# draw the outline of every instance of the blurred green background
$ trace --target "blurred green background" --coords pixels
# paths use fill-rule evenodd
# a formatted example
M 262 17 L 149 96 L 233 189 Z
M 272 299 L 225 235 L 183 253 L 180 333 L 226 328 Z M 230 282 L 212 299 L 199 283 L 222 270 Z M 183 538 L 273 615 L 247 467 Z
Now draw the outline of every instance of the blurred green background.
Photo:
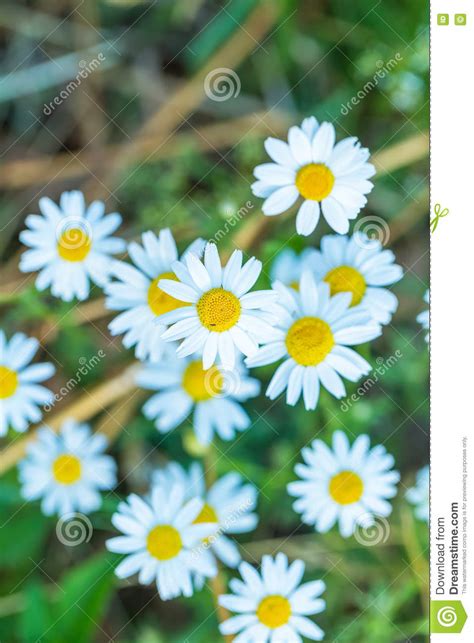
M 403 497 L 420 467 L 428 461 L 428 350 L 415 316 L 426 307 L 422 299 L 428 284 L 428 168 L 426 134 L 428 123 L 428 7 L 422 3 L 390 0 L 318 1 L 205 0 L 9 2 L 0 6 L 0 110 L 1 130 L 0 207 L 2 268 L 0 290 L 2 325 L 8 335 L 20 329 L 43 340 L 43 358 L 56 362 L 57 373 L 51 386 L 55 392 L 76 374 L 79 365 L 103 349 L 107 355 L 52 412 L 62 411 L 88 397 L 88 391 L 120 374 L 134 357 L 109 337 L 101 292 L 95 287 L 90 301 L 75 307 L 34 291 L 34 278 L 18 273 L 19 234 L 27 213 L 36 212 L 40 195 L 57 198 L 64 189 L 83 188 L 88 199 L 101 198 L 123 215 L 122 235 L 131 241 L 144 230 L 171 227 L 182 248 L 197 236 L 216 239 L 223 254 L 238 246 L 265 262 L 260 284 L 268 288 L 271 264 L 281 247 L 318 246 L 321 235 L 330 232 L 323 222 L 309 240 L 295 235 L 294 215 L 265 219 L 250 189 L 253 167 L 267 160 L 262 141 L 269 135 L 284 137 L 287 127 L 310 115 L 334 122 L 339 136 L 355 135 L 378 156 L 378 175 L 364 215 L 382 217 L 388 224 L 388 244 L 407 274 L 393 289 L 401 301 L 398 312 L 379 340 L 362 349 L 374 365 L 400 350 L 401 357 L 349 411 L 329 395 L 323 395 L 315 413 L 259 398 L 249 409 L 254 425 L 235 443 L 216 442 L 214 449 L 218 475 L 237 468 L 260 489 L 258 530 L 241 538 L 243 556 L 251 561 L 278 550 L 307 561 L 307 579 L 324 577 L 328 610 L 317 618 L 329 641 L 388 643 L 427 641 L 428 562 L 428 526 L 415 520 Z M 56 537 L 56 520 L 43 518 L 38 506 L 21 502 L 15 467 L 0 478 L 0 641 L 41 642 L 202 643 L 220 640 L 211 592 L 206 588 L 192 598 L 161 603 L 153 589 L 115 580 L 112 570 L 117 558 L 105 552 L 104 541 L 112 534 L 110 518 L 121 496 L 145 492 L 151 470 L 171 458 L 186 464 L 195 454 L 189 424 L 163 438 L 140 413 L 143 396 L 137 393 L 105 410 L 96 407 L 90 418 L 92 425 L 114 436 L 111 452 L 118 462 L 122 483 L 92 518 L 93 538 L 77 547 L 64 547 Z M 322 537 L 301 525 L 285 490 L 302 447 L 315 436 L 327 439 L 340 427 L 366 434 L 392 452 L 403 475 L 385 543 L 365 548 L 353 538 L 344 541 L 335 530 Z M 224 101 L 209 99 L 203 81 L 213 69 L 235 69 L 238 79 L 233 95 Z M 100 64 L 72 90 L 59 94 L 94 59 Z M 255 370 L 265 385 L 274 366 Z M 18 437 L 10 434 L 0 446 L 6 450 Z M 389 72 L 375 82 L 376 72 L 388 68 Z M 62 102 L 47 109 L 58 95 Z

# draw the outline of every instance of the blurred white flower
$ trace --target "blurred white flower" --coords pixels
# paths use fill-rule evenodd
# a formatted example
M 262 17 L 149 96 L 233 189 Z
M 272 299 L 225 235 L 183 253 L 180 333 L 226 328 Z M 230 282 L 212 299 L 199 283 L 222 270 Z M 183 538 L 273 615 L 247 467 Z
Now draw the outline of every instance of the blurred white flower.
M 392 469 L 395 460 L 381 444 L 370 449 L 370 439 L 368 435 L 359 435 L 351 446 L 345 432 L 337 431 L 333 434 L 332 449 L 321 440 L 313 440 L 311 447 L 303 448 L 302 453 L 305 464 L 296 464 L 295 471 L 301 480 L 289 483 L 287 493 L 298 498 L 293 505 L 296 512 L 302 514 L 302 519 L 306 524 L 314 525 L 316 531 L 325 533 L 338 521 L 341 535 L 346 538 L 352 535 L 358 526 L 366 528 L 374 524 L 374 517 L 387 517 L 392 511 L 391 504 L 387 501 L 396 495 L 396 486 L 400 477 L 398 472 Z
M 337 398 L 345 396 L 345 387 L 340 375 L 352 381 L 357 381 L 361 376 L 370 372 L 370 364 L 356 352 L 348 347 L 369 341 L 381 335 L 381 326 L 371 319 L 367 311 L 359 306 L 351 307 L 352 293 L 339 293 L 330 298 L 329 285 L 325 283 L 316 284 L 315 279 L 310 272 L 304 272 L 301 278 L 298 292 L 277 282 L 273 285 L 280 295 L 275 310 L 280 320 L 273 331 L 273 336 L 254 355 L 245 361 L 250 368 L 265 365 L 284 359 L 275 372 L 265 395 L 274 400 L 286 389 L 286 400 L 289 405 L 295 405 L 302 395 L 307 410 L 316 409 L 321 385 Z
M 418 314 L 416 319 L 418 323 L 420 323 L 423 329 L 428 330 L 428 332 L 425 337 L 426 342 L 428 343 L 430 338 L 429 328 L 430 326 L 430 312 L 428 307 L 428 309 Z M 425 293 L 424 297 L 424 301 L 429 305 L 430 301 L 430 293 L 429 288 Z
M 39 346 L 39 342 L 34 338 L 29 338 L 22 333 L 15 333 L 8 342 L 4 333 L 0 329 L 0 437 L 6 434 L 9 426 L 19 432 L 25 432 L 30 423 L 40 421 L 42 414 L 39 407 L 52 402 L 54 396 L 51 391 L 39 384 L 52 376 L 55 370 L 51 363 L 30 363 Z
M 429 503 L 429 485 L 430 481 L 429 466 L 427 465 L 417 472 L 415 486 L 410 488 L 406 493 L 406 498 L 408 502 L 414 506 L 414 512 L 416 517 L 420 520 L 427 522 L 429 521 L 429 512 L 430 508 Z
M 19 267 L 22 272 L 40 271 L 35 283 L 38 290 L 43 290 L 51 286 L 52 295 L 68 302 L 74 299 L 84 300 L 89 296 L 90 280 L 101 287 L 105 286 L 109 277 L 112 259 L 110 255 L 122 252 L 125 248 L 125 242 L 121 239 L 109 236 L 120 226 L 121 216 L 116 212 L 104 216 L 105 206 L 102 201 L 95 201 L 87 207 L 81 191 L 62 192 L 59 206 L 47 197 L 40 198 L 39 205 L 42 215 L 36 214 L 27 215 L 25 222 L 28 228 L 20 233 L 20 241 L 31 248 L 22 254 Z
M 204 541 L 204 546 L 214 553 L 224 564 L 230 567 L 236 567 L 242 559 L 236 543 L 225 534 L 237 534 L 250 532 L 255 528 L 258 522 L 258 515 L 252 511 L 256 508 L 257 496 L 257 491 L 253 484 L 245 484 L 241 476 L 235 472 L 229 473 L 223 476 L 206 489 L 203 467 L 197 462 L 192 463 L 187 472 L 178 462 L 172 462 L 154 473 L 153 482 L 167 489 L 177 483 L 183 485 L 186 491 L 185 499 L 200 497 L 204 502 L 203 508 L 194 523 L 211 522 L 216 524 L 215 532 Z
M 72 419 L 64 422 L 58 435 L 47 426 L 39 429 L 37 439 L 28 444 L 26 457 L 19 463 L 19 475 L 22 485 L 22 494 L 25 499 L 30 500 L 42 499 L 41 507 L 44 514 L 49 515 L 56 513 L 61 516 L 77 511 L 86 514 L 98 509 L 102 503 L 100 491 L 110 489 L 116 484 L 116 465 L 112 457 L 103 453 L 107 446 L 107 440 L 103 434 L 92 434 L 89 425 L 79 424 Z
M 349 228 L 349 220 L 355 219 L 367 201 L 366 196 L 374 186 L 369 180 L 375 173 L 375 168 L 368 162 L 369 150 L 361 147 L 356 137 L 348 137 L 337 143 L 334 126 L 326 121 L 320 125 L 313 116 L 303 121 L 301 127 L 293 126 L 288 131 L 288 143 L 274 138 L 268 138 L 265 142 L 265 148 L 273 162 L 257 166 L 254 171 L 257 181 L 251 186 L 254 194 L 265 199 L 262 208 L 263 213 L 268 216 L 277 215 L 287 210 L 299 199 L 303 199 L 296 218 L 296 227 L 299 234 L 307 236 L 314 231 L 319 221 L 321 211 L 328 224 L 338 233 L 345 234 Z
M 219 604 L 225 608 L 238 614 L 220 624 L 220 630 L 223 635 L 231 635 L 241 632 L 233 641 L 245 643 L 278 643 L 301 642 L 303 637 L 316 641 L 323 640 L 324 632 L 308 616 L 318 614 L 325 610 L 326 604 L 320 597 L 326 588 L 322 579 L 301 584 L 305 568 L 304 561 L 296 559 L 289 565 L 286 555 L 280 552 L 273 558 L 268 555 L 262 557 L 261 575 L 248 563 L 242 562 L 238 569 L 243 580 L 233 579 L 228 584 L 233 593 L 219 596 Z
M 181 485 L 175 484 L 167 488 L 161 485 L 156 485 L 152 488 L 150 503 L 132 493 L 125 502 L 120 503 L 117 511 L 112 518 L 113 525 L 125 535 L 107 540 L 106 547 L 113 552 L 127 554 L 124 560 L 117 566 L 115 573 L 120 578 L 126 578 L 137 573 L 139 582 L 144 585 L 155 582 L 160 596 L 164 601 L 181 595 L 191 596 L 194 590 L 193 583 L 194 575 L 209 577 L 215 576 L 217 569 L 214 558 L 210 552 L 200 547 L 202 539 L 210 536 L 217 526 L 213 523 L 195 522 L 203 508 L 204 504 L 202 500 L 197 498 L 185 502 L 186 489 Z
M 208 445 L 216 432 L 222 440 L 234 439 L 236 431 L 246 430 L 250 425 L 250 418 L 240 404 L 257 396 L 260 390 L 259 381 L 247 375 L 247 369 L 238 362 L 233 369 L 228 369 L 216 364 L 204 371 L 201 358 L 186 357 L 181 359 L 171 352 L 167 352 L 165 356 L 159 363 L 146 365 L 137 375 L 138 386 L 158 392 L 145 403 L 143 410 L 146 417 L 155 421 L 156 428 L 162 432 L 167 432 L 178 426 L 192 413 L 192 423 L 198 442 Z
M 142 245 L 135 242 L 129 243 L 128 252 L 134 266 L 124 262 L 114 261 L 110 273 L 115 279 L 107 284 L 105 291 L 107 295 L 106 308 L 124 311 L 109 323 L 109 330 L 113 336 L 124 333 L 123 343 L 126 348 L 135 347 L 135 356 L 141 360 L 159 361 L 167 344 L 160 338 L 167 327 L 157 322 L 157 318 L 164 313 L 183 307 L 183 303 L 162 291 L 157 284 L 162 278 L 175 279 L 171 266 L 178 258 L 176 243 L 169 228 L 160 232 L 158 238 L 151 230 L 142 234 Z M 189 252 L 202 253 L 204 241 L 198 238 L 186 250 L 183 257 Z
M 384 287 L 398 282 L 403 277 L 403 269 L 395 263 L 395 256 L 392 251 L 384 249 L 380 241 L 376 239 L 369 239 L 365 233 L 357 232 L 351 237 L 334 235 L 327 235 L 321 239 L 321 251 L 315 251 L 316 255 L 313 263 L 315 267 L 315 273 L 318 280 L 323 280 L 330 285 L 331 296 L 344 291 L 352 293 L 351 306 L 360 305 L 368 310 L 373 319 L 382 324 L 388 324 L 398 305 L 398 301 L 395 295 L 388 289 Z

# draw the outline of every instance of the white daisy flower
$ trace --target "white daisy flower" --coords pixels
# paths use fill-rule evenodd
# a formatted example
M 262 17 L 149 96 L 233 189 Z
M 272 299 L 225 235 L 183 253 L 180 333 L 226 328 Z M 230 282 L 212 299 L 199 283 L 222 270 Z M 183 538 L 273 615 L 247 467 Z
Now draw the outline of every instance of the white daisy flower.
M 142 245 L 135 242 L 129 244 L 127 252 L 135 265 L 117 261 L 112 264 L 111 274 L 118 280 L 107 283 L 105 291 L 108 296 L 106 300 L 106 308 L 124 311 L 110 323 L 109 329 L 113 336 L 124 333 L 123 343 L 126 348 L 135 347 L 135 354 L 138 359 L 157 361 L 161 358 L 166 343 L 160 338 L 167 326 L 157 323 L 157 317 L 165 313 L 182 307 L 184 303 L 168 295 L 159 288 L 158 283 L 162 278 L 176 279 L 171 266 L 178 258 L 176 243 L 169 229 L 165 229 L 160 232 L 158 238 L 151 230 L 142 234 Z M 183 255 L 190 251 L 201 254 L 204 247 L 204 241 L 198 238 Z
M 218 571 L 212 554 L 201 546 L 202 539 L 208 537 L 215 529 L 215 523 L 195 523 L 204 505 L 203 500 L 195 498 L 185 503 L 185 490 L 182 485 L 176 484 L 170 488 L 165 488 L 160 485 L 152 487 L 150 503 L 133 494 L 125 502 L 121 502 L 117 511 L 112 518 L 113 525 L 125 535 L 107 540 L 106 545 L 110 551 L 127 555 L 114 571 L 119 578 L 125 578 L 138 573 L 138 583 L 145 585 L 155 582 L 160 596 L 164 601 L 182 595 L 190 597 L 193 593 L 193 575 L 198 574 L 205 577 L 214 577 Z
M 217 524 L 214 533 L 205 540 L 205 546 L 209 549 L 226 565 L 233 568 L 237 566 L 242 559 L 238 548 L 234 541 L 229 538 L 224 534 L 238 534 L 250 532 L 255 528 L 258 522 L 258 515 L 252 511 L 256 508 L 257 496 L 257 489 L 251 484 L 243 484 L 243 479 L 238 473 L 234 472 L 226 474 L 219 479 L 207 490 L 202 466 L 196 462 L 192 463 L 188 472 L 178 462 L 172 462 L 163 468 L 156 471 L 153 476 L 154 483 L 168 489 L 177 483 L 185 487 L 187 500 L 197 496 L 205 502 L 194 523 L 211 522 Z
M 61 516 L 74 512 L 87 514 L 100 508 L 102 501 L 100 491 L 111 489 L 116 483 L 116 465 L 112 457 L 104 454 L 108 443 L 105 435 L 97 433 L 92 434 L 88 424 L 80 424 L 73 420 L 67 420 L 63 424 L 58 435 L 46 425 L 39 430 L 37 439 L 28 445 L 26 458 L 19 463 L 19 476 L 23 486 L 21 490 L 22 496 L 28 500 L 42 499 L 41 508 L 45 515 L 57 514 Z
M 8 342 L 4 333 L 0 329 L 0 437 L 6 434 L 9 426 L 19 432 L 25 432 L 30 423 L 40 421 L 42 414 L 39 407 L 51 403 L 54 397 L 52 392 L 39 384 L 53 375 L 55 368 L 51 363 L 42 363 L 30 364 L 39 346 L 39 342 L 34 338 L 29 338 L 22 333 L 15 333 Z
M 302 453 L 305 464 L 296 464 L 295 471 L 302 480 L 289 483 L 287 493 L 298 498 L 293 505 L 295 511 L 302 514 L 302 519 L 306 524 L 314 525 L 316 531 L 325 533 L 338 521 L 341 535 L 346 538 L 353 534 L 357 526 L 366 528 L 374 524 L 374 517 L 387 517 L 393 509 L 388 501 L 396 495 L 396 486 L 400 477 L 397 471 L 392 470 L 394 459 L 381 444 L 370 449 L 370 439 L 368 435 L 359 435 L 351 446 L 347 437 L 342 431 L 336 431 L 333 435 L 332 450 L 321 440 L 314 440 L 310 448 L 303 448 Z
M 100 286 L 104 286 L 108 279 L 111 263 L 110 255 L 122 252 L 125 248 L 125 241 L 109 236 L 118 229 L 122 218 L 117 212 L 104 216 L 105 204 L 96 200 L 87 207 L 83 195 L 80 191 L 63 192 L 58 205 L 46 197 L 40 198 L 39 205 L 42 215 L 34 214 L 28 215 L 25 221 L 28 228 L 20 233 L 20 241 L 31 248 L 21 255 L 19 267 L 22 272 L 40 271 L 36 280 L 36 287 L 40 291 L 50 287 L 52 295 L 66 301 L 70 301 L 74 298 L 85 300 L 89 294 L 89 280 Z
M 221 363 L 230 368 L 234 366 L 236 349 L 245 355 L 251 355 L 257 350 L 258 342 L 272 333 L 271 321 L 274 317 L 264 312 L 275 300 L 275 293 L 270 290 L 248 292 L 254 285 L 260 275 L 262 263 L 253 257 L 242 266 L 242 253 L 239 249 L 233 252 L 225 268 L 222 268 L 216 245 L 208 242 L 204 252 L 204 265 L 194 253 L 188 253 L 184 262 L 175 262 L 172 267 L 178 281 L 163 279 L 157 284 L 164 292 L 188 304 L 159 318 L 160 323 L 173 324 L 161 337 L 168 341 L 184 339 L 176 352 L 180 358 L 202 351 L 203 367 L 208 370 L 219 356 Z
M 304 272 L 301 278 L 298 292 L 277 282 L 273 286 L 278 290 L 280 297 L 277 307 L 280 311 L 278 326 L 274 328 L 274 335 L 278 333 L 276 339 L 272 338 L 253 356 L 246 360 L 247 366 L 254 367 L 270 364 L 284 358 L 284 362 L 276 370 L 266 392 L 267 397 L 274 400 L 287 388 L 286 402 L 290 405 L 295 405 L 302 394 L 306 410 L 316 409 L 321 385 L 337 398 L 345 396 L 345 387 L 340 375 L 353 382 L 371 371 L 370 364 L 356 352 L 348 347 L 369 341 L 381 335 L 381 326 L 371 319 L 367 311 L 358 306 L 351 308 L 351 293 L 341 293 L 330 298 L 328 283 L 317 284 L 310 272 Z
M 288 133 L 288 143 L 274 138 L 268 138 L 265 142 L 266 151 L 274 162 L 257 166 L 253 172 L 257 180 L 251 187 L 254 194 L 265 199 L 262 210 L 265 215 L 274 216 L 286 211 L 299 199 L 303 200 L 296 217 L 296 227 L 299 234 L 307 236 L 314 231 L 318 223 L 321 211 L 328 224 L 338 233 L 345 234 L 349 228 L 349 220 L 354 219 L 367 202 L 366 196 L 374 186 L 369 180 L 375 173 L 375 167 L 368 162 L 369 150 L 361 147 L 356 137 L 348 137 L 335 144 L 336 136 L 334 126 L 326 121 L 319 125 L 315 117 L 305 118 L 301 126 L 292 126 Z
M 231 370 L 215 365 L 204 371 L 201 358 L 188 357 L 179 359 L 173 353 L 158 364 L 149 364 L 137 374 L 137 382 L 139 386 L 151 390 L 159 391 L 146 402 L 143 408 L 144 413 L 147 418 L 155 421 L 156 428 L 161 432 L 167 432 L 177 427 L 192 413 L 192 422 L 197 439 L 202 444 L 210 444 L 215 432 L 223 440 L 234 439 L 236 431 L 246 430 L 250 425 L 250 418 L 240 404 L 259 395 L 260 385 L 258 380 L 247 376 L 247 370 L 239 363 Z
M 305 568 L 304 561 L 297 559 L 289 565 L 286 555 L 280 552 L 273 558 L 268 555 L 262 557 L 261 575 L 248 563 L 242 562 L 238 569 L 243 580 L 233 579 L 228 584 L 233 593 L 219 596 L 219 603 L 226 609 L 239 614 L 221 623 L 220 630 L 223 635 L 239 634 L 233 639 L 233 643 L 302 643 L 302 636 L 314 641 L 322 640 L 325 632 L 308 617 L 325 611 L 326 603 L 320 596 L 325 591 L 325 584 L 321 579 L 301 584 Z
M 368 310 L 373 319 L 382 324 L 388 324 L 398 305 L 398 301 L 395 295 L 385 287 L 398 282 L 403 276 L 402 267 L 394 263 L 395 257 L 392 251 L 383 249 L 381 242 L 376 239 L 370 239 L 365 233 L 357 232 L 351 237 L 334 235 L 327 235 L 321 239 L 321 251 L 315 251 L 316 255 L 314 263 L 315 274 L 318 280 L 323 280 L 330 285 L 331 296 L 344 291 L 352 293 L 351 306 L 360 305 Z
M 427 465 L 417 472 L 415 486 L 408 489 L 406 493 L 406 500 L 415 507 L 414 514 L 420 521 L 429 522 L 429 512 L 430 508 L 429 504 L 430 500 L 429 496 L 430 490 L 429 486 L 430 482 L 429 466 Z
M 279 252 L 272 264 L 270 275 L 272 281 L 279 281 L 285 285 L 298 290 L 300 278 L 305 270 L 315 271 L 316 250 L 309 248 L 304 249 L 299 255 L 291 249 L 285 248 Z
M 425 337 L 426 342 L 428 343 L 430 338 L 429 328 L 430 324 L 430 313 L 429 308 L 427 310 L 423 311 L 417 315 L 416 319 L 418 323 L 420 323 L 423 329 L 428 331 Z M 424 301 L 429 305 L 430 301 L 430 293 L 429 288 L 425 293 L 424 297 Z

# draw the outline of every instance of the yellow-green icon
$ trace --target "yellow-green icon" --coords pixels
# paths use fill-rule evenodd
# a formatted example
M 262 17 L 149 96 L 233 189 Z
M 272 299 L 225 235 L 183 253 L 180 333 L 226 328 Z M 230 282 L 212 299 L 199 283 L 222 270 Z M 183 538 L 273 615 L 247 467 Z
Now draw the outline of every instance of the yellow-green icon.
M 437 17 L 437 24 L 440 25 L 449 25 L 449 14 L 438 14 Z
M 466 24 L 466 14 L 455 14 L 455 25 L 461 26 L 465 26 Z
M 462 630 L 467 618 L 467 615 L 461 601 L 451 601 L 433 600 L 430 606 L 430 633 L 460 633 Z

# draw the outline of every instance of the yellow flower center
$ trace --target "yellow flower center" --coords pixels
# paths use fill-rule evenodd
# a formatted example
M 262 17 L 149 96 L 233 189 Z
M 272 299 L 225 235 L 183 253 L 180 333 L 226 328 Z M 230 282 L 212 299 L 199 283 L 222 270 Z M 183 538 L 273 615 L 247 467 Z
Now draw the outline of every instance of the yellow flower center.
M 222 288 L 213 288 L 202 295 L 197 304 L 197 309 L 198 315 L 202 324 L 211 331 L 218 332 L 223 332 L 228 330 L 234 326 L 239 320 L 241 312 L 241 305 L 239 300 L 233 293 Z
M 18 386 L 18 377 L 16 372 L 12 370 L 7 367 L 0 365 L 0 399 L 5 399 L 11 397 L 15 392 Z
M 341 292 L 352 292 L 352 300 L 351 305 L 354 306 L 360 303 L 366 291 L 366 283 L 364 278 L 360 272 L 354 268 L 349 266 L 339 266 L 329 271 L 324 278 L 324 281 L 330 285 L 331 296 Z
M 58 255 L 66 261 L 75 262 L 79 262 L 84 260 L 90 252 L 92 242 L 86 232 L 80 228 L 69 228 L 62 233 L 57 244 Z
M 289 287 L 293 289 L 298 292 L 299 292 L 299 282 L 297 281 L 292 281 L 291 283 L 290 281 Z
M 323 361 L 330 352 L 335 344 L 334 338 L 330 327 L 324 320 L 313 317 L 303 317 L 294 322 L 292 326 L 288 330 L 285 342 L 289 355 L 299 364 L 305 366 L 314 366 Z
M 291 608 L 288 599 L 280 595 L 270 595 L 261 600 L 256 612 L 257 616 L 261 623 L 271 629 L 277 628 L 287 623 L 291 615 Z
M 205 503 L 201 511 L 195 520 L 193 524 L 204 523 L 217 523 L 218 519 L 217 515 L 215 511 L 209 504 Z
M 321 201 L 330 195 L 334 185 L 335 178 L 331 170 L 325 165 L 321 163 L 311 163 L 302 167 L 297 173 L 295 183 L 298 190 L 303 198 L 316 201 Z
M 81 462 L 76 456 L 69 454 L 62 454 L 55 459 L 53 463 L 53 474 L 56 481 L 61 484 L 68 485 L 75 483 L 81 478 Z
M 335 502 L 341 505 L 347 505 L 357 502 L 362 496 L 364 487 L 363 482 L 359 475 L 352 471 L 346 470 L 334 475 L 331 479 L 329 485 L 329 491 L 331 496 Z
M 148 304 L 153 313 L 157 316 L 171 311 L 181 307 L 189 305 L 188 303 L 178 300 L 166 293 L 157 286 L 160 279 L 167 279 L 177 281 L 179 281 L 173 272 L 165 272 L 152 281 L 149 287 L 147 298 Z
M 217 367 L 214 366 L 207 370 L 203 369 L 201 360 L 196 360 L 189 363 L 184 372 L 183 376 L 182 385 L 185 390 L 195 402 L 201 402 L 210 399 L 218 394 L 222 391 L 224 383 L 222 375 Z
M 152 556 L 160 561 L 170 560 L 178 555 L 182 548 L 182 542 L 180 534 L 175 528 L 170 525 L 158 525 L 151 530 L 148 535 L 146 547 L 151 556 Z

